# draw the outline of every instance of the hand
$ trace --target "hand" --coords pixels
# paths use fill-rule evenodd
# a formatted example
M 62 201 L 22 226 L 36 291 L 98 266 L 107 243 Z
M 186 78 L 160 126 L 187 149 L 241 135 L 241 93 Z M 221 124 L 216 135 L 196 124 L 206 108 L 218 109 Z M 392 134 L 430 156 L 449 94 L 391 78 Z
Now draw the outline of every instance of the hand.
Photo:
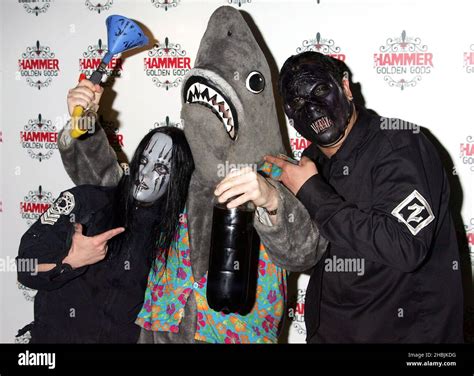
M 311 177 L 319 173 L 314 162 L 310 159 L 304 156 L 300 160 L 298 165 L 293 164 L 281 158 L 277 157 L 269 156 L 265 156 L 265 161 L 269 162 L 276 165 L 282 169 L 282 173 L 279 180 L 294 194 L 296 195 L 305 182 Z
M 87 80 L 81 80 L 76 87 L 68 91 L 67 102 L 69 114 L 72 115 L 74 107 L 81 106 L 85 109 L 90 109 L 97 113 L 99 106 L 99 102 L 104 89 L 98 84 L 94 85 L 91 81 Z
M 232 170 L 217 186 L 214 193 L 218 198 L 219 203 L 226 202 L 230 197 L 239 196 L 227 204 L 227 208 L 234 208 L 248 201 L 252 201 L 256 206 L 265 208 L 270 211 L 275 210 L 278 206 L 278 193 L 274 187 L 262 176 L 249 167 L 237 170 Z
M 70 265 L 73 269 L 88 265 L 94 264 L 104 259 L 107 253 L 107 241 L 126 230 L 123 227 L 115 228 L 97 235 L 90 237 L 82 235 L 83 228 L 81 224 L 75 224 L 75 232 L 72 239 L 72 244 L 68 254 L 62 262 Z

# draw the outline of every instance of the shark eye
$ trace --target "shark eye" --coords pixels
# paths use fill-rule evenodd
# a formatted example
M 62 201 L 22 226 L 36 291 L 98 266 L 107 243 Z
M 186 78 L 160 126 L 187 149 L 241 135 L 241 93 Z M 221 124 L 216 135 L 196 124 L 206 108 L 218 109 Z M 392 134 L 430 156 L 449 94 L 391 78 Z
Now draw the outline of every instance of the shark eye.
M 246 86 L 249 91 L 253 93 L 258 94 L 262 92 L 264 90 L 265 86 L 265 81 L 264 77 L 261 73 L 257 71 L 253 71 L 247 76 L 246 81 Z

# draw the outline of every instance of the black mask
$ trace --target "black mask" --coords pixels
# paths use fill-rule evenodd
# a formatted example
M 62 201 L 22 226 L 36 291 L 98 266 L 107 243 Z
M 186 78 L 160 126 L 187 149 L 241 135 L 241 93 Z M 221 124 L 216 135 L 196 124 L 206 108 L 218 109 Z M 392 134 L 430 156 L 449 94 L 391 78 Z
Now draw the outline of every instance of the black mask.
M 326 147 L 333 145 L 343 138 L 353 111 L 353 104 L 345 95 L 341 83 L 325 67 L 310 61 L 290 63 L 290 59 L 285 65 L 280 84 L 280 89 L 283 96 L 285 113 L 293 122 L 294 127 L 303 137 L 321 146 Z

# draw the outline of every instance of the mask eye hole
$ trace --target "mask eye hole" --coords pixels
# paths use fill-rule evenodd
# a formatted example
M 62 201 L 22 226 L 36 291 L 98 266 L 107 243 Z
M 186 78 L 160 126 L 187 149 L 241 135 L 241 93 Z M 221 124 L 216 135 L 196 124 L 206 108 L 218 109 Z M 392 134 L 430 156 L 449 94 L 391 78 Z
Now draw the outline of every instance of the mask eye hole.
M 312 91 L 315 96 L 321 97 L 327 95 L 330 90 L 330 89 L 329 85 L 325 84 L 319 84 Z
M 167 175 L 169 172 L 168 167 L 165 165 L 161 163 L 156 163 L 154 167 L 154 171 L 161 175 Z
M 247 76 L 246 81 L 246 88 L 251 92 L 257 94 L 261 93 L 264 90 L 265 86 L 265 81 L 264 77 L 261 73 L 257 71 L 253 71 Z
M 294 97 L 290 104 L 290 106 L 295 110 L 299 110 L 303 108 L 305 104 L 305 100 L 303 98 L 299 97 Z

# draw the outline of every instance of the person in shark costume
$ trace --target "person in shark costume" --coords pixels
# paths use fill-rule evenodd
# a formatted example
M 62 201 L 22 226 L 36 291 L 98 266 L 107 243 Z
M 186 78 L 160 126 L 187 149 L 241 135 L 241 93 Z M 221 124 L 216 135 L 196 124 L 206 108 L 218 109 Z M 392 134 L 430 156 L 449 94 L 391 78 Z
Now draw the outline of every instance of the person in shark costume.
M 182 86 L 182 117 L 186 136 L 194 158 L 195 170 L 191 178 L 183 225 L 177 235 L 182 259 L 172 257 L 172 251 L 166 260 L 156 259 L 150 274 L 144 307 L 137 320 L 138 325 L 143 326 L 140 343 L 197 342 L 276 342 L 281 325 L 286 299 L 286 271 L 304 271 L 314 266 L 326 249 L 327 244 L 311 220 L 306 210 L 290 191 L 279 183 L 254 172 L 242 174 L 237 180 L 247 176 L 253 177 L 277 198 L 275 210 L 257 206 L 257 213 L 254 225 L 261 242 L 259 266 L 258 293 L 254 309 L 246 317 L 235 314 L 224 315 L 210 310 L 205 299 L 205 288 L 209 257 L 213 202 L 216 194 L 222 200 L 238 189 L 229 176 L 222 182 L 221 168 L 226 165 L 255 165 L 263 160 L 264 155 L 284 153 L 271 82 L 271 75 L 268 63 L 248 25 L 238 10 L 225 6 L 217 9 L 211 17 L 199 48 L 194 68 L 185 77 Z M 99 129 L 95 134 L 84 140 L 74 140 L 63 130 L 59 138 L 59 148 L 66 171 L 76 184 L 115 185 L 122 173 L 103 131 Z M 173 289 L 167 289 L 159 274 L 164 265 L 180 277 L 172 280 Z

